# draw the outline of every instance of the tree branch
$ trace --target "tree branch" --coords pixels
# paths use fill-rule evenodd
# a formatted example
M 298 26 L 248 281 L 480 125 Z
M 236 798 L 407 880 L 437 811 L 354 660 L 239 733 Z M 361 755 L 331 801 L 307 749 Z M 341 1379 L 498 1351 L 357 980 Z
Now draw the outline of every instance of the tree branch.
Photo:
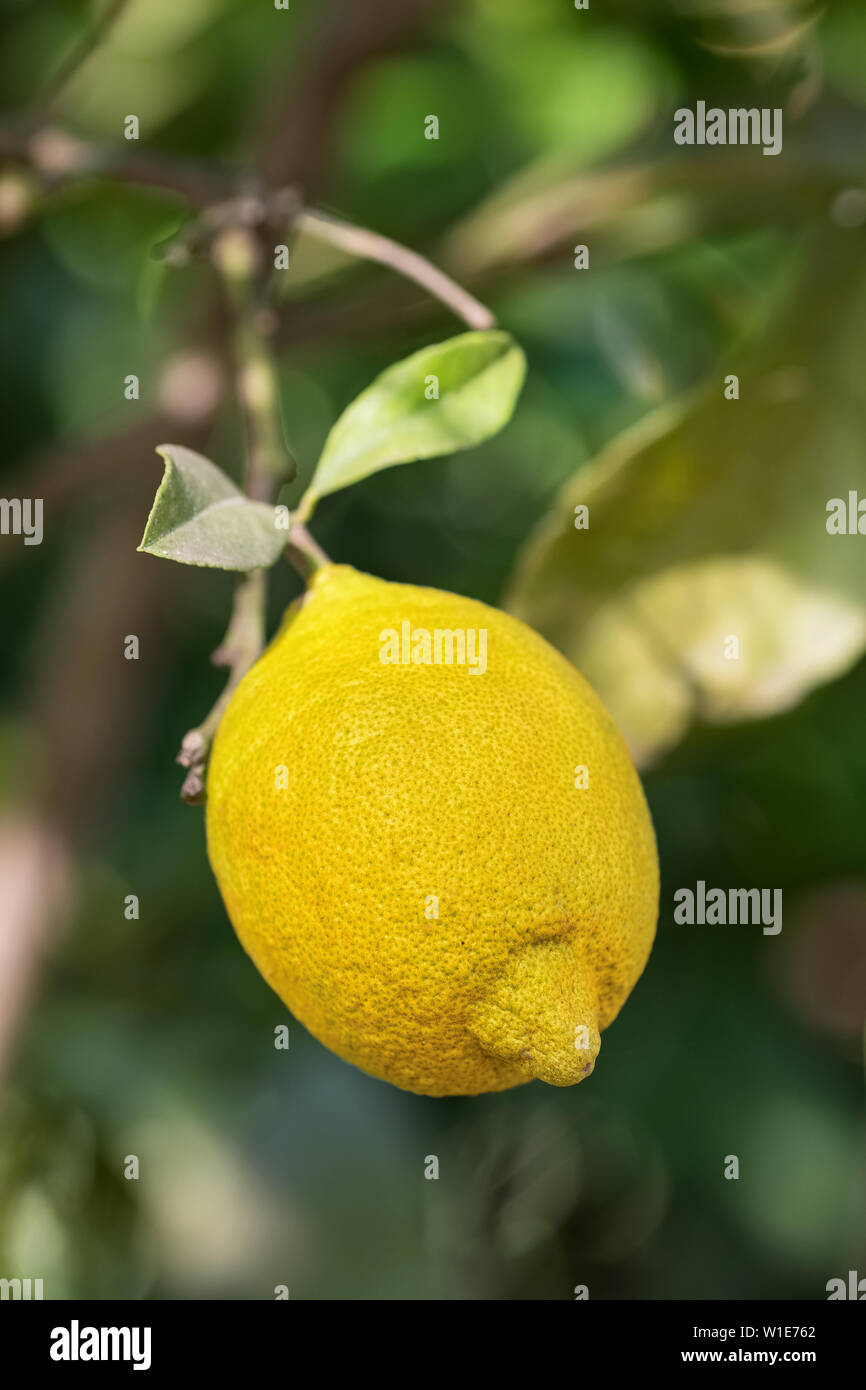
M 281 416 L 277 371 L 270 343 L 276 321 L 267 301 L 271 275 L 261 244 L 251 229 L 236 227 L 222 232 L 213 245 L 212 258 L 222 276 L 235 320 L 234 340 L 237 392 L 245 417 L 247 437 L 247 492 L 258 501 L 273 501 L 280 485 L 296 476 L 296 463 L 287 446 Z
M 490 310 L 424 257 L 391 239 L 324 213 L 307 209 L 300 212 L 295 221 L 296 230 L 359 257 L 385 265 L 423 287 L 430 295 L 444 303 L 473 329 L 490 329 L 497 322 Z
M 202 210 L 201 217 L 172 244 L 183 254 L 235 228 L 272 228 L 291 222 L 295 229 L 357 257 L 390 267 L 446 305 L 472 329 L 488 329 L 496 323 L 491 311 L 429 260 L 392 239 L 320 211 L 298 208 L 293 189 L 262 190 L 251 177 L 138 153 L 126 153 L 95 146 L 57 130 L 48 128 L 28 133 L 13 129 L 0 130 L 0 155 L 22 160 L 51 184 L 89 176 L 112 177 L 126 182 L 177 193 Z M 173 256 L 172 247 L 162 254 Z
M 281 483 L 292 479 L 297 466 L 286 444 L 281 417 L 276 367 L 270 349 L 271 317 L 266 300 L 271 273 L 258 238 L 249 227 L 231 227 L 219 233 L 211 248 L 213 262 L 222 277 L 233 313 L 237 393 L 244 412 L 247 434 L 246 494 L 260 501 L 274 502 Z M 240 681 L 262 652 L 265 638 L 266 572 L 258 569 L 243 576 L 237 584 L 228 632 L 212 661 L 231 670 L 226 686 L 204 721 L 185 735 L 177 761 L 189 770 L 181 791 L 182 800 L 195 805 L 204 800 L 206 767 L 215 732 Z
M 20 126 L 0 129 L 0 155 L 26 162 L 49 188 L 82 178 L 101 176 L 177 192 L 200 212 L 163 254 L 183 258 L 195 249 L 207 250 L 223 281 L 232 314 L 237 395 L 243 408 L 247 434 L 246 493 L 258 501 L 274 502 L 281 482 L 292 478 L 296 470 L 283 430 L 272 341 L 278 321 L 267 299 L 273 283 L 270 246 L 274 234 L 299 230 L 357 256 L 385 265 L 417 284 L 449 308 L 473 329 L 487 329 L 495 324 L 493 313 L 428 260 L 389 238 L 323 213 L 299 209 L 296 193 L 288 188 L 267 189 L 260 181 L 222 169 L 206 169 L 145 154 L 109 151 L 54 129 L 29 130 Z M 203 722 L 185 735 L 177 761 L 189 770 L 180 795 L 189 803 L 203 800 L 206 765 L 214 734 L 235 689 L 263 649 L 267 575 L 260 571 L 246 575 L 238 582 L 227 636 L 213 660 L 231 669 L 226 687 Z M 299 518 L 287 546 L 287 554 L 304 578 L 328 561 Z
M 49 189 L 80 179 L 101 178 L 176 194 L 195 207 L 206 207 L 235 195 L 243 181 L 238 173 L 223 167 L 202 164 L 136 150 L 125 150 L 85 141 L 53 126 L 40 126 L 34 129 L 31 123 L 18 120 L 4 124 L 0 131 L 0 158 L 26 164 Z
M 201 804 L 205 796 L 205 771 L 214 734 L 239 683 L 263 651 L 265 635 L 264 613 L 266 593 L 264 571 L 258 570 L 245 574 L 236 587 L 231 618 L 224 640 L 211 658 L 214 665 L 229 667 L 230 675 L 222 693 L 203 722 L 184 736 L 176 761 L 189 770 L 182 786 L 181 797 L 187 804 Z

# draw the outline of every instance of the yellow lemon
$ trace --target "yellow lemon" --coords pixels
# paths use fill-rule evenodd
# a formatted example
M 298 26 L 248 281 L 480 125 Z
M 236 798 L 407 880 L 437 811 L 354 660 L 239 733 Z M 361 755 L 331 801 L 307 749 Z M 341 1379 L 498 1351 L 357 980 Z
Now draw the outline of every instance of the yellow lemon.
M 639 781 L 621 737 L 591 688 L 564 658 L 522 622 L 479 602 L 444 592 L 378 580 L 346 566 L 326 565 L 288 612 L 272 644 L 239 685 L 216 735 L 207 782 L 207 833 L 211 864 L 237 936 L 265 979 L 303 1024 L 325 1045 L 363 1070 L 411 1091 L 438 1096 L 497 1091 L 537 1078 L 561 1087 L 579 1081 L 593 1069 L 602 1030 L 612 1022 L 645 966 L 653 940 L 658 906 L 658 868 L 653 830 Z

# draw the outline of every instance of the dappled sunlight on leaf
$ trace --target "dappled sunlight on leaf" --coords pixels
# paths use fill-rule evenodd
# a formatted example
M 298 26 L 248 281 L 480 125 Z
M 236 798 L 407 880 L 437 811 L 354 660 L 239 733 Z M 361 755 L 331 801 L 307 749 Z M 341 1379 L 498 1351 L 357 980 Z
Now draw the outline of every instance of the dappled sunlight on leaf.
M 761 557 L 723 557 L 672 568 L 632 586 L 593 616 L 569 652 L 607 705 L 640 763 L 645 764 L 680 737 L 694 718 L 721 723 L 768 716 L 791 707 L 815 685 L 839 675 L 851 665 L 866 645 L 866 612 L 851 601 L 807 587 L 777 565 Z
M 597 686 L 642 763 L 677 741 L 695 717 L 719 723 L 761 717 L 789 708 L 813 687 L 846 671 L 866 647 L 866 589 L 859 535 L 827 533 L 831 499 L 866 495 L 866 400 L 861 319 L 864 290 L 858 241 L 849 234 L 824 231 L 814 238 L 800 268 L 797 290 L 755 344 L 730 354 L 709 385 L 686 400 L 666 402 L 616 438 L 564 487 L 554 508 L 526 544 L 506 604 L 561 648 Z M 735 378 L 738 394 L 729 398 L 724 387 Z
M 508 422 L 523 384 L 526 363 L 521 349 L 506 332 L 469 332 L 425 348 L 388 368 L 346 408 L 328 436 L 309 490 L 310 499 L 317 499 L 392 465 L 438 456 L 476 445 L 499 431 Z

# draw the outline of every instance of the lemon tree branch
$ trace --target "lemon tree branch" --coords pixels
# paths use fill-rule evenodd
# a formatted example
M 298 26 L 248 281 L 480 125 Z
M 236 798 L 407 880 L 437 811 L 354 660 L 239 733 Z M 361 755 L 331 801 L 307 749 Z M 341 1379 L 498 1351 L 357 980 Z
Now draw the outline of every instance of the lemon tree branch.
M 196 215 L 162 252 L 167 259 L 181 265 L 194 251 L 207 253 L 220 276 L 231 313 L 236 388 L 247 430 L 245 493 L 258 502 L 275 503 L 280 485 L 294 477 L 297 469 L 283 432 L 273 338 L 279 323 L 269 299 L 274 277 L 269 253 L 277 234 L 302 233 L 328 243 L 352 255 L 386 266 L 418 285 L 475 330 L 489 330 L 496 322 L 490 310 L 424 257 L 389 238 L 324 213 L 300 207 L 297 193 L 291 188 L 268 189 L 261 177 L 138 152 L 119 151 L 90 143 L 59 129 L 24 120 L 0 126 L 0 156 L 28 166 L 48 192 L 96 176 L 176 193 L 187 201 Z M 255 570 L 238 580 L 228 634 L 213 659 L 231 672 L 224 690 L 204 721 L 185 735 L 177 761 L 188 770 L 181 795 L 185 801 L 203 800 L 205 772 L 213 736 L 234 690 L 262 650 L 265 634 L 266 574 Z M 305 581 L 329 560 L 305 527 L 310 508 L 307 502 L 295 519 L 285 553 Z M 75 69 L 90 51 L 79 53 Z M 73 73 L 71 62 L 64 83 Z
M 257 570 L 243 576 L 236 587 L 230 623 L 224 639 L 211 658 L 214 665 L 229 667 L 230 674 L 222 693 L 203 722 L 184 736 L 176 761 L 188 771 L 181 790 L 181 798 L 188 804 L 200 804 L 204 799 L 204 780 L 207 761 L 215 732 L 234 692 L 246 672 L 255 662 L 263 649 L 265 633 L 264 613 L 266 593 L 264 571 Z
M 280 484 L 292 478 L 297 468 L 286 443 L 281 419 L 276 366 L 270 347 L 271 316 L 266 300 L 269 277 L 260 241 L 249 227 L 231 227 L 220 233 L 211 246 L 211 258 L 223 281 L 234 322 L 234 351 L 237 394 L 245 416 L 247 440 L 245 492 L 256 501 L 275 502 Z M 185 735 L 177 761 L 188 770 L 181 792 L 182 800 L 195 805 L 204 799 L 205 772 L 213 737 L 236 687 L 262 651 L 265 639 L 266 571 L 254 570 L 238 580 L 228 632 L 212 659 L 214 664 L 228 667 L 230 674 L 222 693 L 203 722 Z
M 283 215 L 295 200 L 291 188 L 264 189 L 258 179 L 217 167 L 204 166 L 144 152 L 125 152 L 87 142 L 51 126 L 34 130 L 12 124 L 0 130 L 0 157 L 22 161 L 51 186 L 89 177 L 98 176 L 178 194 L 205 212 L 198 226 L 231 222 L 267 224 Z M 443 303 L 472 329 L 487 329 L 496 325 L 493 312 L 425 257 L 394 240 L 316 209 L 302 207 L 293 217 L 294 229 L 358 258 L 384 265 L 423 288 L 432 297 Z
M 222 232 L 213 244 L 212 258 L 223 279 L 233 314 L 237 393 L 246 421 L 247 445 L 246 492 L 257 500 L 274 501 L 280 484 L 294 479 L 296 464 L 287 446 L 281 416 L 277 369 L 270 342 L 275 326 L 275 317 L 267 302 L 270 274 L 259 238 L 250 227 L 234 227 Z
M 20 116 L 6 120 L 0 128 L 0 158 L 25 166 L 50 190 L 94 178 L 101 178 L 175 194 L 193 206 L 201 208 L 231 197 L 238 192 L 238 174 L 225 168 L 141 151 L 122 149 L 85 140 L 51 124 L 34 124 L 32 118 Z
M 423 256 L 387 237 L 321 212 L 305 208 L 298 215 L 295 222 L 296 229 L 357 257 L 385 265 L 424 288 L 429 294 L 446 305 L 471 328 L 482 330 L 494 327 L 497 320 L 489 309 Z

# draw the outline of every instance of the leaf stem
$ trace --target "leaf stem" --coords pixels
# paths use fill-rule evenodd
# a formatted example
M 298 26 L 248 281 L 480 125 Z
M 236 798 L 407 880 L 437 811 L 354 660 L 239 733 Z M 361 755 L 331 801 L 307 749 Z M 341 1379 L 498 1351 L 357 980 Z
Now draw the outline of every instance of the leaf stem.
M 11 119 L 0 124 L 0 157 L 22 160 L 52 187 L 80 179 L 98 176 L 180 194 L 194 207 L 204 210 L 206 224 L 236 217 L 241 224 L 256 202 L 260 226 L 284 218 L 288 207 L 293 228 L 359 258 L 384 265 L 416 284 L 445 305 L 472 329 L 484 330 L 495 326 L 497 320 L 490 310 L 432 262 L 397 241 L 324 212 L 309 208 L 295 210 L 296 194 L 290 187 L 268 188 L 224 167 L 201 165 L 144 152 L 119 151 L 70 136 L 65 131 Z M 191 232 L 194 242 L 202 229 L 196 226 Z
M 392 239 L 319 211 L 307 209 L 299 212 L 295 220 L 295 229 L 358 257 L 383 264 L 423 287 L 430 294 L 445 304 L 472 329 L 485 330 L 495 326 L 497 320 L 489 309 L 424 257 Z
M 332 563 L 328 556 L 311 535 L 303 521 L 299 521 L 296 515 L 293 519 L 286 547 L 287 556 L 306 583 L 319 570 Z
M 269 188 L 224 168 L 209 168 L 144 153 L 129 154 L 96 145 L 49 126 L 13 119 L 0 124 L 0 157 L 25 162 L 49 190 L 83 179 L 101 176 L 178 193 L 201 215 L 162 251 L 181 262 L 194 250 L 207 247 L 224 284 L 232 315 L 237 392 L 244 414 L 247 438 L 246 493 L 255 500 L 274 503 L 281 483 L 294 479 L 297 466 L 286 442 L 280 410 L 277 368 L 271 341 L 279 322 L 268 301 L 273 278 L 266 251 L 273 227 L 285 224 L 351 254 L 391 268 L 443 303 L 472 329 L 485 330 L 496 325 L 492 312 L 426 258 L 391 239 L 322 212 L 297 207 L 297 193 L 291 188 Z M 213 660 L 231 669 L 226 687 L 203 722 L 185 735 L 177 761 L 189 770 L 181 794 L 188 803 L 203 801 L 206 765 L 215 732 L 238 683 L 262 651 L 265 633 L 266 575 L 256 570 L 238 582 L 228 633 Z M 316 500 L 307 493 L 294 517 L 286 548 L 287 556 L 305 581 L 330 561 L 305 526 Z M 102 16 L 61 68 L 49 88 L 40 112 L 44 115 L 123 10 L 125 0 L 107 0 Z

